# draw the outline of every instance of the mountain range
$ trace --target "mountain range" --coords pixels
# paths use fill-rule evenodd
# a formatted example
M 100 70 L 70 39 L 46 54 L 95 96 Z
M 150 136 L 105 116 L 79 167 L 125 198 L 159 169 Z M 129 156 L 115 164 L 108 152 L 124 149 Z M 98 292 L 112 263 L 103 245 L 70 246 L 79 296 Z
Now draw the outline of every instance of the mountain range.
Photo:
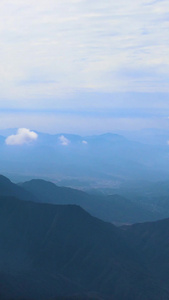
M 159 210 L 152 210 L 154 209 L 143 202 L 131 200 L 123 196 L 117 194 L 109 195 L 94 195 L 78 190 L 70 188 L 64 187 L 60 187 L 51 182 L 46 181 L 41 179 L 36 179 L 32 180 L 22 183 L 16 184 L 12 183 L 9 179 L 1 175 L 0 176 L 0 196 L 12 196 L 22 200 L 31 201 L 40 203 L 57 204 L 63 205 L 68 204 L 73 204 L 78 205 L 87 211 L 93 216 L 97 217 L 105 221 L 113 223 L 117 225 L 137 223 L 138 222 L 153 221 L 169 217 L 169 213 L 164 209 L 163 211 Z
M 0 300 L 24 300 L 74 299 L 131 300 L 165 300 L 169 299 L 168 275 L 169 259 L 169 245 L 168 241 L 169 227 L 169 219 L 152 222 L 129 225 L 118 227 L 94 217 L 76 204 L 66 204 L 70 196 L 71 202 L 73 192 L 80 201 L 81 192 L 63 188 L 58 188 L 60 192 L 59 202 L 63 196 L 64 205 L 58 204 L 45 203 L 44 188 L 40 194 L 40 188 L 45 186 L 45 181 L 29 182 L 18 185 L 12 183 L 6 177 L 0 176 L 0 277 L 1 281 Z M 30 192 L 34 189 L 39 191 L 35 196 Z M 48 186 L 55 188 L 52 184 L 47 182 Z M 52 197 L 49 192 L 49 199 Z
M 83 136 L 62 133 L 51 135 L 51 134 L 36 132 L 38 139 L 26 144 L 12 145 L 6 144 L 6 138 L 12 134 L 16 134 L 16 129 L 6 130 L 1 131 L 0 142 L 0 156 L 1 172 L 14 177 L 13 174 L 32 177 L 41 178 L 58 181 L 65 179 L 77 179 L 82 181 L 86 181 L 90 184 L 92 182 L 110 186 L 117 185 L 126 180 L 148 180 L 151 178 L 152 181 L 169 179 L 169 172 L 167 166 L 169 162 L 167 138 L 167 133 L 163 137 L 161 144 L 152 143 L 148 143 L 146 139 L 136 140 L 134 135 L 122 135 L 114 133 L 107 133 L 99 135 Z

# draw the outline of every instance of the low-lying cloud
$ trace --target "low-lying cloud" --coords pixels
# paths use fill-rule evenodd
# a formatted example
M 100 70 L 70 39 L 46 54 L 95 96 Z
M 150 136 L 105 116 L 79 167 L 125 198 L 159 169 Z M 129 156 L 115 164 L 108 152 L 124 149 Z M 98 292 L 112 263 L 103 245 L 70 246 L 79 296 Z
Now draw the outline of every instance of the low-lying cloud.
M 7 145 L 18 145 L 27 144 L 31 142 L 36 140 L 38 138 L 38 134 L 33 131 L 28 130 L 30 129 L 24 128 L 19 128 L 16 134 L 17 135 L 11 135 L 7 137 L 5 142 L 6 142 Z
M 61 145 L 66 146 L 68 146 L 70 144 L 70 140 L 69 140 L 63 135 L 62 134 L 59 138 L 59 142 L 60 140 Z

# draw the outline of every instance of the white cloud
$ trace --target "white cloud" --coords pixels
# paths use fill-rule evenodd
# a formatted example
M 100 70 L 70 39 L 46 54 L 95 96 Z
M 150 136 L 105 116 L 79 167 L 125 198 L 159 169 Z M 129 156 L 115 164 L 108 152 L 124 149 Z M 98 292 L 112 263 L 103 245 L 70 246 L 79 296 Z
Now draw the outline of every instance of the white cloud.
M 34 132 L 29 130 L 29 129 L 24 128 L 20 128 L 20 130 L 19 128 L 16 135 L 11 135 L 5 139 L 7 140 L 5 141 L 7 145 L 21 145 L 27 143 L 29 143 L 36 140 L 38 137 L 37 133 Z
M 61 145 L 66 146 L 68 146 L 70 144 L 70 140 L 68 139 L 63 135 L 62 134 L 59 138 L 59 140 L 61 144 Z
M 81 142 L 84 144 L 88 144 L 88 142 L 84 140 Z

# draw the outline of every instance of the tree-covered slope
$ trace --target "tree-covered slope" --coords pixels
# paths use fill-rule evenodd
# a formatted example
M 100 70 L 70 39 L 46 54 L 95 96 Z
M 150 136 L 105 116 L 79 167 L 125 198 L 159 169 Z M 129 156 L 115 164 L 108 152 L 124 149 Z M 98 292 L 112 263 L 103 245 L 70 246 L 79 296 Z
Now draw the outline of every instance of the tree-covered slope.
M 159 294 L 162 300 L 169 296 L 168 291 L 164 291 L 158 282 L 151 273 L 147 271 L 146 267 L 140 263 L 140 258 L 129 243 L 124 239 L 122 230 L 91 216 L 78 206 L 72 205 L 53 205 L 36 203 L 23 201 L 10 197 L 0 197 L 0 275 L 2 284 L 1 287 L 1 299 L 53 299 L 62 296 L 69 296 L 77 294 L 82 295 L 89 295 L 93 293 L 104 299 L 159 299 Z

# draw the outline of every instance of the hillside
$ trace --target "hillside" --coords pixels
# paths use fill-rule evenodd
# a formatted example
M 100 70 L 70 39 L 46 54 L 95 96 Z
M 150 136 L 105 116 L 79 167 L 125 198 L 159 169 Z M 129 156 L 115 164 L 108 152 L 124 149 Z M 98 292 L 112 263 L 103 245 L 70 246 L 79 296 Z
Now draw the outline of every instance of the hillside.
M 137 203 L 122 196 L 116 195 L 107 196 L 91 195 L 86 193 L 79 190 L 63 187 L 59 187 L 52 183 L 44 180 L 33 180 L 17 185 L 13 183 L 7 178 L 1 175 L 0 178 L 0 196 L 13 196 L 19 199 L 28 201 L 32 201 L 41 203 L 62 204 L 75 204 L 80 206 L 94 216 L 106 221 L 119 225 L 122 224 L 130 224 L 138 222 L 152 221 L 156 220 L 161 219 L 167 215 L 165 210 L 165 214 L 151 210 L 147 206 L 141 203 Z
M 19 185 L 36 198 L 38 202 L 46 203 L 61 204 L 76 204 L 80 206 L 86 210 L 93 215 L 103 220 L 118 224 L 125 223 L 132 223 L 150 221 L 161 219 L 163 218 L 163 214 L 149 210 L 140 203 L 137 203 L 126 198 L 118 195 L 104 196 L 91 195 L 81 191 L 69 188 L 63 187 L 59 187 L 52 183 L 44 180 L 32 180 Z
M 168 273 L 169 265 L 169 255 L 168 257 L 169 249 L 169 242 L 168 238 L 169 234 L 169 219 L 165 219 L 159 221 L 146 223 L 142 224 L 136 224 L 129 226 L 123 227 L 124 232 L 126 239 L 132 243 L 133 247 L 140 255 L 149 269 L 153 272 L 155 276 L 161 280 L 165 286 L 167 290 L 169 277 Z
M 69 297 L 78 294 L 80 298 L 84 295 L 89 296 L 92 294 L 103 299 L 114 299 L 118 300 L 135 299 L 150 299 L 154 300 L 159 299 L 169 299 L 169 291 L 164 289 L 160 282 L 154 276 L 142 263 L 139 256 L 132 246 L 123 236 L 123 231 L 110 224 L 104 222 L 92 217 L 82 209 L 77 206 L 71 205 L 52 205 L 21 201 L 11 197 L 0 197 L 0 263 L 1 269 L 0 273 L 1 283 L 1 299 L 24 299 L 35 300 L 59 299 L 60 296 Z

